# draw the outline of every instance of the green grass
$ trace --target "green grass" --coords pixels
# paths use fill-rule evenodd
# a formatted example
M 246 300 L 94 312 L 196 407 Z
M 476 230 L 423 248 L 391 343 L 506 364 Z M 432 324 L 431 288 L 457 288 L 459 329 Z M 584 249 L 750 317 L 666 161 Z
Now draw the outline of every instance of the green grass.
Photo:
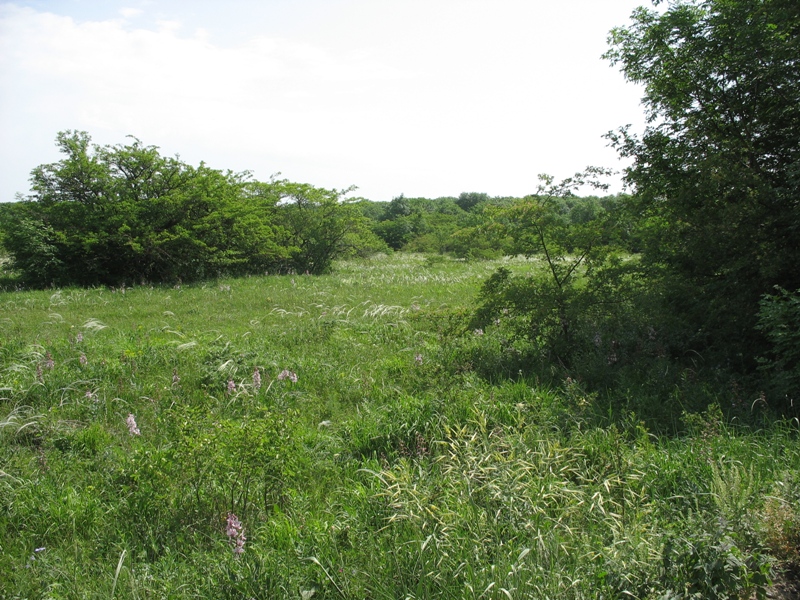
M 480 284 L 501 262 L 433 261 L 417 255 L 399 255 L 343 264 L 330 276 L 265 276 L 180 287 L 6 292 L 0 300 L 0 598 L 735 598 L 763 588 L 769 569 L 796 561 L 800 524 L 800 451 L 796 423 L 768 422 L 758 430 L 730 424 L 714 409 L 688 417 L 680 436 L 655 436 L 634 413 L 607 414 L 606 401 L 554 376 L 548 386 L 536 382 L 508 347 L 468 330 L 467 318 Z M 224 531 L 228 512 L 238 515 L 247 538 L 243 555 L 237 557 Z M 517 272 L 538 269 L 536 262 L 502 261 Z M 129 433 L 128 414 L 135 418 L 141 435 Z M 297 374 L 297 382 L 277 378 L 284 369 Z

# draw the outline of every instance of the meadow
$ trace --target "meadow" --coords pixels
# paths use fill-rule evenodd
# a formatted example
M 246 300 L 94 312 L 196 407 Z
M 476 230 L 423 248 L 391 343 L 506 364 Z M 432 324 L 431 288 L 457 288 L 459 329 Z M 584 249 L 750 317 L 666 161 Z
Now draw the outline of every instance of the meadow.
M 800 532 L 800 446 L 797 422 L 770 417 L 747 399 L 750 418 L 730 419 L 731 390 L 712 391 L 713 402 L 701 411 L 673 405 L 662 427 L 636 413 L 637 404 L 595 392 L 553 370 L 547 377 L 526 368 L 525 350 L 496 331 L 471 329 L 469 316 L 481 283 L 501 265 L 515 273 L 538 272 L 540 262 L 522 259 L 469 262 L 409 253 L 338 263 L 330 276 L 268 275 L 176 286 L 0 292 L 0 599 L 120 598 L 377 598 L 738 598 L 764 594 L 770 581 L 797 567 Z

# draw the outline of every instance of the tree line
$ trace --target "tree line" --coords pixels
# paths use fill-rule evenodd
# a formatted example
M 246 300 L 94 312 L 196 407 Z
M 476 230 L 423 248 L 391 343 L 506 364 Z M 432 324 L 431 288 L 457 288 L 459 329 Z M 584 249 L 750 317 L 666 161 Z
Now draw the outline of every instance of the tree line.
M 611 30 L 606 59 L 643 88 L 647 126 L 639 134 L 624 126 L 606 137 L 631 166 L 624 171 L 630 195 L 579 197 L 575 193 L 591 182 L 600 186 L 605 170 L 589 169 L 561 182 L 543 175 L 535 192 L 524 198 L 493 198 L 477 192 L 433 200 L 400 196 L 387 203 L 345 199 L 346 193 L 278 180 L 263 182 L 166 158 L 138 141 L 113 147 L 92 147 L 87 133 L 64 132 L 57 138 L 64 160 L 34 169 L 30 199 L 3 212 L 3 243 L 22 279 L 35 286 L 199 279 L 221 273 L 326 272 L 338 255 L 393 250 L 435 252 L 475 259 L 517 254 L 543 258 L 546 276 L 530 280 L 501 269 L 486 281 L 472 325 L 484 329 L 500 321 L 541 360 L 596 384 L 635 387 L 636 378 L 652 379 L 676 363 L 686 378 L 704 372 L 719 385 L 750 386 L 783 410 L 797 415 L 800 400 L 800 130 L 800 6 L 795 0 L 678 0 L 661 9 L 638 7 L 628 25 Z
M 22 282 L 30 286 L 119 285 L 124 283 L 192 281 L 216 276 L 274 272 L 325 273 L 336 257 L 383 247 L 379 239 L 371 233 L 359 211 L 346 197 L 349 190 L 330 190 L 280 179 L 258 182 L 245 173 L 222 172 L 203 165 L 193 167 L 176 158 L 163 157 L 155 146 L 146 146 L 138 139 L 113 146 L 94 146 L 87 132 L 65 131 L 57 135 L 57 146 L 65 158 L 55 163 L 40 165 L 31 174 L 32 194 L 2 212 L 3 243 Z
M 246 173 L 223 172 L 203 165 L 193 167 L 133 138 L 128 143 L 111 146 L 93 145 L 87 131 L 65 131 L 58 134 L 56 143 L 64 159 L 36 167 L 31 174 L 32 193 L 22 201 L 2 208 L 0 227 L 4 246 L 22 283 L 36 287 L 79 285 L 111 285 L 191 281 L 223 275 L 294 272 L 316 274 L 328 272 L 336 258 L 380 252 L 405 251 L 446 254 L 465 259 L 495 258 L 515 252 L 513 240 L 493 224 L 503 213 L 524 199 L 475 193 L 437 199 L 396 197 L 391 202 L 374 202 L 361 198 L 348 198 L 351 190 L 331 190 L 274 178 L 267 182 L 256 181 Z M 621 206 L 621 197 L 570 197 L 560 198 L 556 209 L 566 226 L 596 221 Z

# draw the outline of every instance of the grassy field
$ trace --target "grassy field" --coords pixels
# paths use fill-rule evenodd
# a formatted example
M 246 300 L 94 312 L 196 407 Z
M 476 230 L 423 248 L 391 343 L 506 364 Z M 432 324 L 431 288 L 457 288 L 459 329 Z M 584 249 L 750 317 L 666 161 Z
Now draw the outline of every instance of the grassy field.
M 524 351 L 488 332 L 470 330 L 467 317 L 481 282 L 502 263 L 515 272 L 536 271 L 538 263 L 520 260 L 466 263 L 411 254 L 340 264 L 330 276 L 265 276 L 180 287 L 0 292 L 0 598 L 724 598 L 736 598 L 764 590 L 770 576 L 796 565 L 800 526 L 800 446 L 797 423 L 761 420 L 758 426 L 727 421 L 716 406 L 684 416 L 669 434 L 658 433 L 611 399 L 592 394 L 555 372 L 546 381 L 514 366 Z

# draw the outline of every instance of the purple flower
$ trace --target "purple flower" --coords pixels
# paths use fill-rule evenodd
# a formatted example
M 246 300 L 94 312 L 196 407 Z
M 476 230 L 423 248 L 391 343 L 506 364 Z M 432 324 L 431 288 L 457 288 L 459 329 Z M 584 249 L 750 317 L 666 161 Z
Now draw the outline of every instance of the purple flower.
M 298 380 L 297 374 L 284 368 L 276 379 L 280 380 L 284 380 L 288 379 L 295 384 Z
M 81 353 L 79 360 L 81 365 L 83 366 L 87 365 L 88 361 L 87 357 L 86 357 L 85 353 Z
M 421 354 L 420 353 L 416 353 L 414 359 L 416 364 L 418 365 L 422 365 L 423 363 L 423 358 Z
M 133 414 L 129 413 L 127 417 L 126 422 L 130 435 L 136 435 L 134 436 L 142 435 L 137 425 L 135 418 Z
M 236 386 L 235 382 L 231 379 L 229 379 L 227 383 L 227 393 L 232 394 L 236 391 Z
M 227 516 L 226 525 L 226 533 L 233 548 L 234 553 L 238 558 L 244 551 L 244 545 L 247 539 L 244 533 L 244 529 L 237 516 L 230 511 Z
M 262 385 L 262 381 L 259 369 L 256 367 L 253 374 L 252 379 L 253 377 L 253 386 L 256 391 L 258 391 Z
M 83 340 L 83 336 L 82 332 L 78 332 L 75 340 L 77 344 L 78 343 L 81 343 Z
M 50 352 L 46 352 L 46 360 L 44 364 L 44 367 L 50 370 L 54 368 L 55 363 Z

